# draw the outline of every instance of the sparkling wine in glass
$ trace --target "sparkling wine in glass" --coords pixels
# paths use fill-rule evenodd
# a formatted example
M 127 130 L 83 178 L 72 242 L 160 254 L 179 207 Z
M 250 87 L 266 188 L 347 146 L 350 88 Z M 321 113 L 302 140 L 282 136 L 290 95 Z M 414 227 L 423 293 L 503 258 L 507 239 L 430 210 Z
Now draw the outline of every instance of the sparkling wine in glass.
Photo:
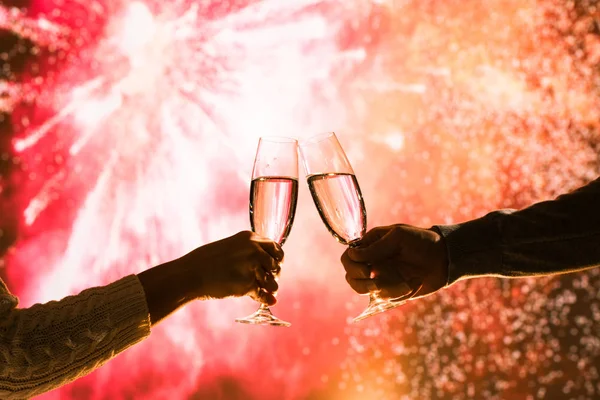
M 281 245 L 285 242 L 291 230 L 293 224 L 297 202 L 298 186 L 298 144 L 295 139 L 275 137 L 264 137 L 259 140 L 253 171 L 250 192 L 250 221 L 252 230 L 261 236 L 272 240 Z M 266 304 L 261 304 L 256 312 L 247 317 L 235 320 L 241 323 L 267 325 L 288 327 L 292 325 L 274 316 Z
M 319 135 L 300 143 L 300 152 L 307 177 L 308 185 L 314 202 L 322 220 L 329 231 L 340 243 L 353 247 L 357 245 L 366 232 L 367 221 L 364 200 L 355 174 L 335 134 L 332 132 Z M 408 295 L 398 299 L 382 299 L 375 291 L 369 293 L 369 305 L 353 322 L 357 322 L 370 316 L 385 311 L 403 304 L 406 299 L 411 297 L 420 288 L 416 288 Z

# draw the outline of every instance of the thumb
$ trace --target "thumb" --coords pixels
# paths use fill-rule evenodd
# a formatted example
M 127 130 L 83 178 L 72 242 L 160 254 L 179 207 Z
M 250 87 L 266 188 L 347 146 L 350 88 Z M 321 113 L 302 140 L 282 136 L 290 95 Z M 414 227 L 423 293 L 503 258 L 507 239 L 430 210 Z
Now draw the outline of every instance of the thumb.
M 396 252 L 395 236 L 393 228 L 387 228 L 385 232 L 378 228 L 376 228 L 365 234 L 358 247 L 348 249 L 348 255 L 351 260 L 364 263 L 381 261 L 390 257 Z

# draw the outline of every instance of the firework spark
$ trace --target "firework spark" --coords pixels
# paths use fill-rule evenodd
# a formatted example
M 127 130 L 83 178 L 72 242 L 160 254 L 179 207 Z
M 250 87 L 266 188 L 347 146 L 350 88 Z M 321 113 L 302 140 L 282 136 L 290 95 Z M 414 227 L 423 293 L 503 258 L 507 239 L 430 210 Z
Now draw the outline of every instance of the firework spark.
M 58 154 L 62 161 L 50 171 L 33 170 L 23 182 L 24 207 L 22 232 L 41 232 L 20 243 L 11 262 L 20 276 L 29 274 L 28 284 L 19 290 L 23 304 L 58 298 L 79 291 L 92 283 L 100 284 L 175 257 L 201 244 L 247 228 L 247 189 L 251 158 L 259 135 L 283 133 L 298 136 L 315 123 L 311 108 L 317 106 L 334 124 L 343 120 L 339 106 L 313 102 L 311 94 L 317 84 L 323 91 L 336 92 L 330 80 L 334 66 L 345 56 L 335 49 L 336 27 L 344 21 L 327 16 L 327 2 L 299 1 L 288 4 L 272 1 L 256 3 L 220 14 L 201 2 L 178 1 L 167 4 L 137 1 L 106 5 L 96 4 L 87 12 L 99 14 L 88 18 L 102 25 L 94 42 L 71 47 L 72 60 L 40 88 L 35 107 L 48 110 L 49 117 L 38 118 L 24 110 L 14 112 L 27 122 L 13 142 L 15 151 L 27 166 L 39 165 Z M 209 343 L 200 340 L 222 331 L 222 345 L 231 350 L 218 362 L 240 364 L 239 357 L 249 345 L 244 339 L 232 346 L 231 320 L 244 312 L 235 301 L 228 306 L 206 306 L 202 314 L 189 309 L 173 318 L 172 324 L 155 332 L 152 360 L 163 365 L 155 371 L 180 371 L 178 391 L 182 397 L 194 389 L 197 375 L 212 354 L 206 354 Z M 45 35 L 43 17 L 25 19 L 17 15 L 16 20 L 28 27 L 32 39 Z M 71 205 L 76 211 L 53 216 L 59 203 L 74 197 Z M 158 341 L 170 343 L 169 356 L 178 355 L 179 361 L 167 361 Z M 55 29 L 58 33 L 76 35 L 67 25 Z M 210 333 L 196 334 L 197 330 L 210 323 Z M 122 362 L 138 364 L 140 354 Z M 43 259 L 43 268 L 32 262 L 32 258 Z M 160 388 L 153 385 L 156 398 L 161 398 Z

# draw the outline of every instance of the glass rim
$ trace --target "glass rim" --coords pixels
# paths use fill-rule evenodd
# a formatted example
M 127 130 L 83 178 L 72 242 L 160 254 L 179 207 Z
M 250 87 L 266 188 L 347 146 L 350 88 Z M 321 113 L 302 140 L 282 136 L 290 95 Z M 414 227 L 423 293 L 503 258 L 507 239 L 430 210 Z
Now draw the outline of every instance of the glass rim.
M 263 136 L 259 138 L 259 141 L 265 141 L 277 143 L 298 143 L 298 139 L 289 137 L 281 136 Z
M 336 139 L 337 141 L 337 137 L 335 133 L 336 132 L 330 131 L 329 132 L 319 133 L 301 141 L 299 145 L 309 145 L 318 143 L 328 139 L 332 137 Z

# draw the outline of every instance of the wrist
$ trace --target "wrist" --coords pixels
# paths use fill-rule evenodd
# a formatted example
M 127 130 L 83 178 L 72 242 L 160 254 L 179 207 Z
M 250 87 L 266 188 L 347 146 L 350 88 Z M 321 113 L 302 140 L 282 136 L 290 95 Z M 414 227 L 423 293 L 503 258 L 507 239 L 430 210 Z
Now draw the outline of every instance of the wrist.
M 186 279 L 186 275 L 182 264 L 175 261 L 171 261 L 149 269 L 138 274 L 138 278 L 144 290 L 149 311 L 152 325 L 154 325 L 188 302 L 194 299 L 189 288 L 190 286 L 189 279 Z
M 449 272 L 449 261 L 448 250 L 447 246 L 446 241 L 441 231 L 435 226 L 429 229 L 429 230 L 435 233 L 435 238 L 433 242 L 434 248 L 434 257 L 437 262 L 439 271 L 441 276 L 443 276 L 443 283 L 442 287 L 448 286 Z
M 185 259 L 181 258 L 169 262 L 163 265 L 169 269 L 169 273 L 164 275 L 165 284 L 172 288 L 185 303 L 203 297 L 203 283 L 201 275 L 202 274 L 194 273 L 194 266 L 187 263 Z

